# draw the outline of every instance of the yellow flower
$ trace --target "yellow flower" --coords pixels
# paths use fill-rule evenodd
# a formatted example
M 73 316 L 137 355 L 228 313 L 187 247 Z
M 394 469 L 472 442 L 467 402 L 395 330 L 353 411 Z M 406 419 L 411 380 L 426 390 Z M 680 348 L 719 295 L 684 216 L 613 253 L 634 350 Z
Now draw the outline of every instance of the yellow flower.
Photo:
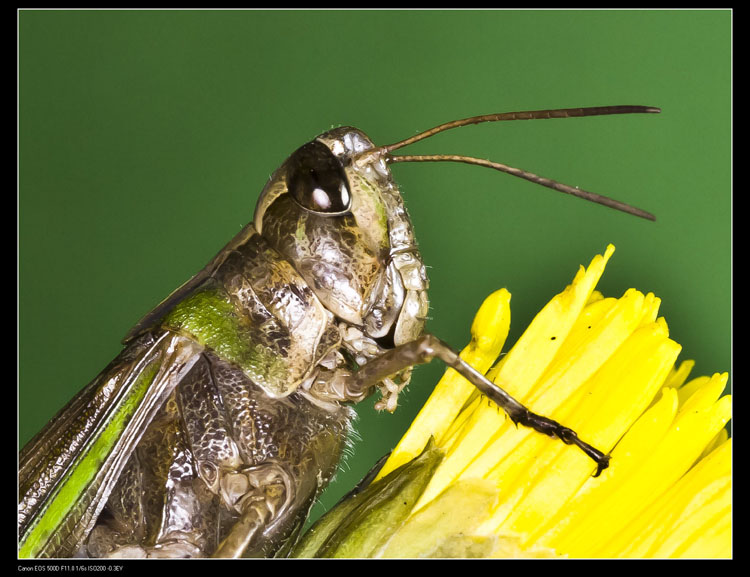
M 534 411 L 551 417 L 575 430 L 584 441 L 611 454 L 610 467 L 594 478 L 595 464 L 579 449 L 515 424 L 450 368 L 370 486 L 337 506 L 307 533 L 294 553 L 299 556 L 374 557 L 437 557 L 718 558 L 731 556 L 731 442 L 724 427 L 730 418 L 731 396 L 721 396 L 727 381 L 727 373 L 688 380 L 693 361 L 674 366 L 681 347 L 669 338 L 666 320 L 658 317 L 659 298 L 630 289 L 620 299 L 606 298 L 594 290 L 614 249 L 611 245 L 538 313 L 511 351 L 492 367 L 508 335 L 511 295 L 503 289 L 487 297 L 472 324 L 472 340 L 460 356 Z

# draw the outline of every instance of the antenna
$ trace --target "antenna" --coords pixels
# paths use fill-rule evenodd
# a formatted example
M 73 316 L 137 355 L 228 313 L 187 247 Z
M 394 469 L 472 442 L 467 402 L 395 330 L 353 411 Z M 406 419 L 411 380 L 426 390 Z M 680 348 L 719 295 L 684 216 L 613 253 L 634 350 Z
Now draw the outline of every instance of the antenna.
M 660 108 L 646 106 L 621 105 L 615 106 L 541 110 L 491 114 L 470 117 L 445 123 L 406 139 L 380 148 L 386 153 L 386 161 L 390 163 L 403 162 L 459 162 L 487 167 L 519 177 L 552 189 L 607 206 L 649 220 L 655 220 L 655 216 L 648 212 L 602 195 L 566 185 L 521 169 L 512 167 L 499 163 L 468 156 L 456 155 L 391 155 L 392 151 L 401 148 L 451 129 L 478 123 L 500 121 L 563 118 L 640 113 L 660 113 Z

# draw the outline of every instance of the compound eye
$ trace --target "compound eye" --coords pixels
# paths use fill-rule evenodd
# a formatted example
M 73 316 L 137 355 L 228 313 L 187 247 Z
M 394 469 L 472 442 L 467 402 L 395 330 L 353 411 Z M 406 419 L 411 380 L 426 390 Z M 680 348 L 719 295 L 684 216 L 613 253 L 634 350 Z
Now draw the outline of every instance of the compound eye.
M 290 158 L 287 176 L 287 185 L 293 199 L 301 206 L 307 210 L 325 215 L 334 215 L 343 214 L 349 211 L 351 206 L 351 196 L 345 172 L 341 163 L 325 145 L 318 141 L 313 141 L 298 149 Z

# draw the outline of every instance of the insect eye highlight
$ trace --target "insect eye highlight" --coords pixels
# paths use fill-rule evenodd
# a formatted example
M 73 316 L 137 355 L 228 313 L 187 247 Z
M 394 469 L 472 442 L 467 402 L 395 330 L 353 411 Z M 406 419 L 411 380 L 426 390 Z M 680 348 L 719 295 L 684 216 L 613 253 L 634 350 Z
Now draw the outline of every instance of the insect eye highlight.
M 349 211 L 351 206 L 351 196 L 346 174 L 340 162 L 325 145 L 318 141 L 313 141 L 298 149 L 290 158 L 287 179 L 288 189 L 293 199 L 306 210 L 325 215 L 334 215 L 343 214 Z

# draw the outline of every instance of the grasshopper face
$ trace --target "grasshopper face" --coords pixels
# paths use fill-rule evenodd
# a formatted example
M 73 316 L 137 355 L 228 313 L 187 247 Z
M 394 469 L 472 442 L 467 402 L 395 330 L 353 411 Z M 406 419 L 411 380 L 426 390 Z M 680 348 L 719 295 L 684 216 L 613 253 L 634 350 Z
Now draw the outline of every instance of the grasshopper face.
M 415 241 L 411 223 L 397 186 L 386 163 L 384 151 L 375 147 L 365 134 L 355 128 L 341 127 L 327 132 L 296 150 L 272 176 L 259 199 L 255 215 L 255 226 L 259 233 L 298 270 L 323 305 L 339 319 L 362 330 L 363 334 L 385 348 L 411 341 L 422 333 L 428 309 L 426 272 Z

